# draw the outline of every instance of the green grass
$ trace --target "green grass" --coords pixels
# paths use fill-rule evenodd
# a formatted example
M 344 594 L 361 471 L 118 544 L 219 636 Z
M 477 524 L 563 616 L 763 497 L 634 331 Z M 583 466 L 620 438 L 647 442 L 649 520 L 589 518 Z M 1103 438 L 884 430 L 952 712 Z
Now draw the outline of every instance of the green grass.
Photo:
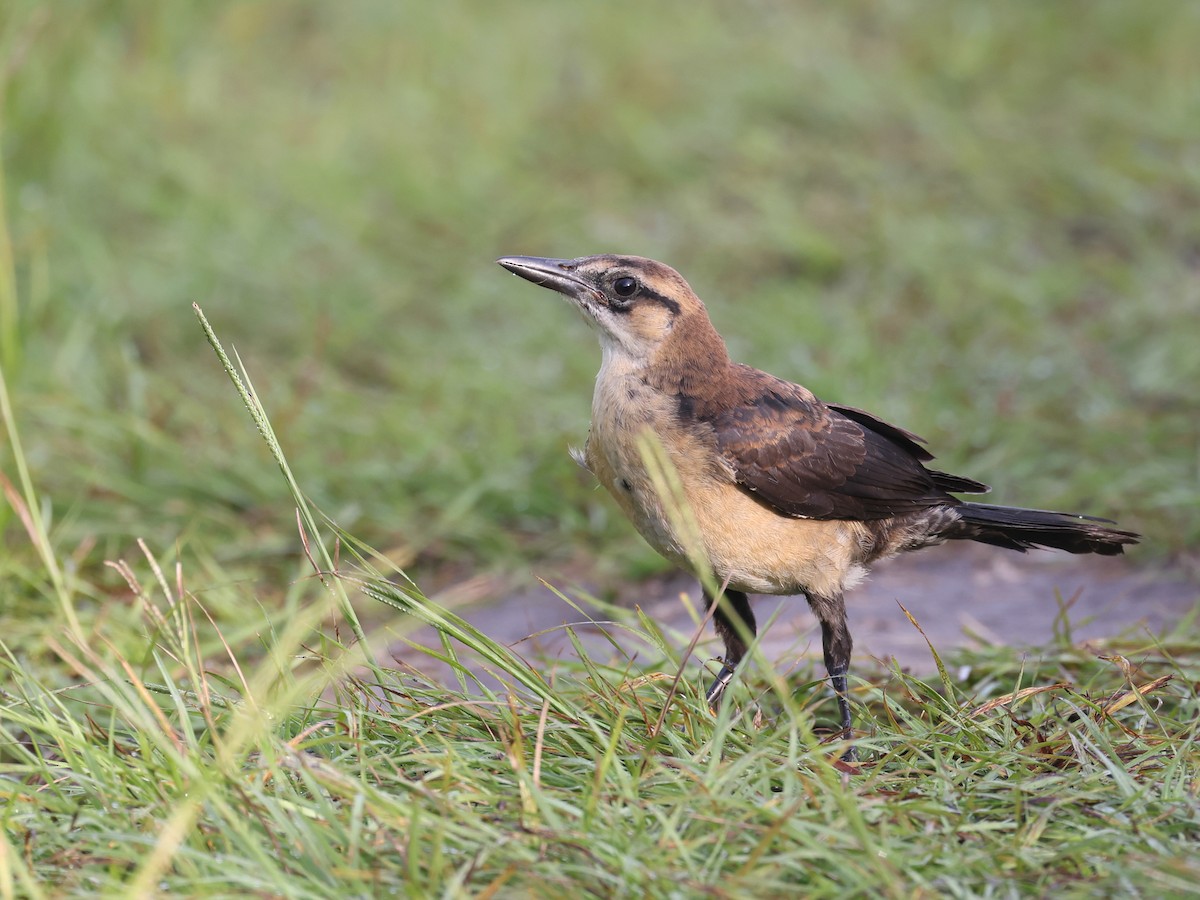
M 659 653 L 637 659 L 588 657 L 539 671 L 406 585 L 398 587 L 363 565 L 347 565 L 307 582 L 304 616 L 235 645 L 211 623 L 208 593 L 194 593 L 183 570 L 165 578 L 160 561 L 148 554 L 123 570 L 143 636 L 125 635 L 128 657 L 73 626 L 47 644 L 75 681 L 52 687 L 2 644 L 6 688 L 0 699 L 0 767 L 6 842 L 0 850 L 0 891 L 5 895 L 166 893 L 297 897 L 402 895 L 562 896 L 784 895 L 837 896 L 1183 894 L 1200 874 L 1193 849 L 1200 834 L 1200 647 L 1185 629 L 1165 641 L 1116 647 L 1102 659 L 1063 643 L 1023 663 L 1000 648 L 955 660 L 959 675 L 934 686 L 895 672 L 855 687 L 862 765 L 840 763 L 841 742 L 821 743 L 813 721 L 832 714 L 822 680 L 794 685 L 753 672 L 736 687 L 738 706 L 714 719 L 689 677 L 672 687 L 679 661 L 650 622 L 626 621 Z M 315 646 L 311 630 L 347 591 L 392 605 L 443 630 L 445 644 L 429 654 L 457 671 L 463 686 L 449 689 L 407 672 L 381 670 L 328 639 Z M 501 688 L 489 688 L 458 653 L 462 645 Z M 329 553 L 312 532 L 307 543 L 315 560 Z
M 1200 11 L 1186 2 L 949 3 L 633 4 L 283 2 L 176 4 L 11 0 L 0 5 L 0 369 L 6 441 L 0 445 L 0 629 L 7 672 L 0 688 L 1 895 L 151 891 L 285 895 L 561 892 L 573 880 L 606 894 L 770 893 L 795 884 L 823 893 L 1182 893 L 1195 880 L 1197 647 L 1187 635 L 1124 649 L 1132 670 L 1057 643 L 1025 660 L 999 647 L 970 660 L 970 676 L 932 687 L 882 672 L 855 687 L 866 764 L 847 776 L 811 732 L 831 714 L 819 683 L 790 696 L 760 666 L 737 699 L 761 694 L 766 723 L 712 721 L 695 698 L 696 661 L 667 704 L 687 635 L 664 635 L 634 619 L 649 649 L 635 660 L 582 659 L 538 675 L 441 610 L 407 581 L 397 614 L 356 581 L 314 575 L 292 509 L 323 510 L 302 524 L 316 566 L 372 583 L 352 552 L 426 585 L 481 572 L 558 581 L 583 569 L 609 590 L 661 565 L 564 452 L 584 437 L 597 348 L 565 306 L 509 277 L 491 263 L 500 254 L 644 253 L 676 265 L 704 297 L 735 356 L 926 435 L 944 467 L 995 484 L 997 501 L 1112 515 L 1148 537 L 1136 559 L 1193 556 L 1200 537 L 1200 354 L 1200 213 Z M 362 653 L 423 617 L 482 656 L 514 692 L 434 686 Z M 283 480 L 192 317 L 195 302 L 245 361 L 291 473 Z M 991 699 L 1061 684 L 1008 705 L 971 714 Z M 1103 698 L 1156 683 L 1119 711 Z

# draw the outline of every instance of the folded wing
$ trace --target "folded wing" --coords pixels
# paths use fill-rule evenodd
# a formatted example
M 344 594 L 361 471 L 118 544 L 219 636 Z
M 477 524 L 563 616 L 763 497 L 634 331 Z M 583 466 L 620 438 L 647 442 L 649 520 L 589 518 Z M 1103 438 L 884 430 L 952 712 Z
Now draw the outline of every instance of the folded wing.
M 804 388 L 744 366 L 737 382 L 742 395 L 710 404 L 696 403 L 693 415 L 712 428 L 720 452 L 731 468 L 738 484 L 776 510 L 790 516 L 823 519 L 877 520 L 959 501 L 947 492 L 981 493 L 988 487 L 974 480 L 926 469 L 922 463 L 933 458 L 916 436 L 856 408 L 823 404 Z

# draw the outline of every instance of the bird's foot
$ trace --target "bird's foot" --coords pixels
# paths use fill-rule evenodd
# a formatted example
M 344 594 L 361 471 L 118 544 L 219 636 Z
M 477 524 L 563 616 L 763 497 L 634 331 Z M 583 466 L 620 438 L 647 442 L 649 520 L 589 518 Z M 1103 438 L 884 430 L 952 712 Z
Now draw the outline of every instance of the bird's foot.
M 852 763 L 858 763 L 858 757 L 855 745 L 851 743 L 842 754 L 841 759 L 843 762 Z
M 725 689 L 734 676 L 735 670 L 726 663 L 722 661 L 722 667 L 706 694 L 706 700 L 712 712 L 716 714 L 723 696 Z

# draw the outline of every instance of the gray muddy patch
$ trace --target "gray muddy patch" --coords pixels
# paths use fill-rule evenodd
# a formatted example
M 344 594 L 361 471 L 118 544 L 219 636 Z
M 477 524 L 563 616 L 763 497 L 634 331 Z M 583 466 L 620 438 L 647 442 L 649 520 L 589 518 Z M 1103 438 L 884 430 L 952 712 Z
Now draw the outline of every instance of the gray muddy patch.
M 907 620 L 899 604 L 905 605 L 941 654 L 958 647 L 990 643 L 1026 647 L 1047 645 L 1060 625 L 1065 603 L 1073 641 L 1100 642 L 1113 637 L 1167 633 L 1200 603 L 1200 580 L 1179 566 L 1138 567 L 1126 558 L 1079 557 L 1053 552 L 1014 553 L 984 547 L 952 545 L 906 556 L 877 565 L 870 579 L 847 595 L 856 664 L 861 673 L 870 656 L 884 661 L 895 658 L 902 667 L 923 676 L 935 670 L 925 639 Z M 540 669 L 577 654 L 563 625 L 570 625 L 592 658 L 638 669 L 638 657 L 660 658 L 638 633 L 636 619 L 623 609 L 619 615 L 590 605 L 568 586 L 557 585 L 585 611 L 584 615 L 536 581 L 526 590 L 455 605 L 456 612 L 489 637 L 512 646 Z M 821 659 L 820 630 L 802 597 L 754 597 L 763 654 L 784 672 L 803 659 Z M 684 650 L 705 611 L 695 581 L 682 576 L 621 589 L 616 602 L 631 611 L 636 605 L 660 625 L 679 653 Z M 395 659 L 439 680 L 446 680 L 450 670 L 399 641 L 388 648 Z M 695 660 L 708 660 L 721 650 L 709 626 L 696 649 Z M 438 648 L 437 635 L 424 627 L 410 636 L 417 643 Z M 694 660 L 689 675 L 701 674 Z

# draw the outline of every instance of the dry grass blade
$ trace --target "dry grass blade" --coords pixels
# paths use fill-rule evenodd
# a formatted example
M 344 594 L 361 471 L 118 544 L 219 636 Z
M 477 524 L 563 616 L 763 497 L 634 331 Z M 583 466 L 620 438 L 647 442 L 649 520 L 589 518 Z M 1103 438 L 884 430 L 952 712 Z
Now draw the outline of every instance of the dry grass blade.
M 1111 715 L 1121 710 L 1145 696 L 1161 688 L 1174 679 L 1174 674 L 1167 674 L 1140 686 L 1134 686 L 1131 690 L 1121 692 L 1106 703 L 1103 709 L 1104 715 Z
M 953 691 L 953 685 L 941 658 L 933 644 L 916 619 L 903 604 L 897 601 L 898 605 L 906 617 L 926 642 L 936 666 L 941 681 L 948 693 Z
M 727 579 L 721 586 L 701 623 L 695 630 L 682 656 L 681 660 L 663 703 L 659 716 L 650 733 L 651 737 L 658 734 L 662 727 L 680 684 L 689 660 L 703 634 L 705 629 L 715 614 L 718 605 L 721 601 L 728 583 Z
M 1060 682 L 1054 684 L 1029 687 L 992 699 L 972 710 L 967 714 L 968 718 L 974 718 L 992 711 L 998 708 L 1010 705 L 1032 696 L 1055 691 L 1071 689 L 1071 685 L 1065 682 Z

